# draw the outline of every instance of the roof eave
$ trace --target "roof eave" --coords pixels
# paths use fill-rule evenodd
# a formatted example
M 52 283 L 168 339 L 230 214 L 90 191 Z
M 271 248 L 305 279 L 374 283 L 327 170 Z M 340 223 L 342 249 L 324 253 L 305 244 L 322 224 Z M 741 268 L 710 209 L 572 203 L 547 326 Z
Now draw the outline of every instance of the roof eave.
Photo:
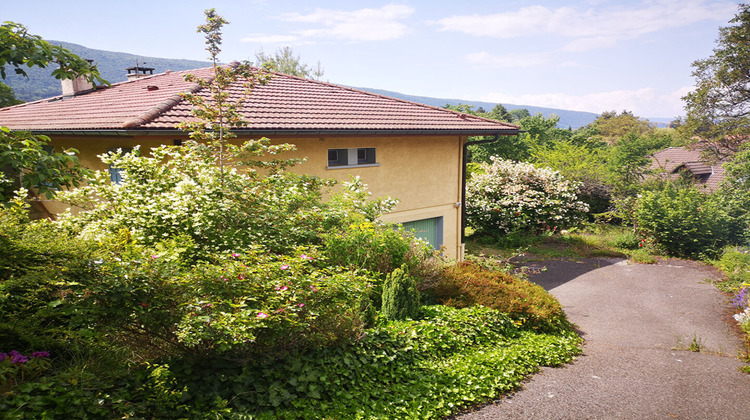
M 522 130 L 516 129 L 484 129 L 480 130 L 430 129 L 240 129 L 231 131 L 240 136 L 283 136 L 287 135 L 300 136 L 343 135 L 452 135 L 468 136 L 506 136 L 517 135 Z M 36 134 L 51 136 L 59 135 L 92 136 L 140 136 L 163 135 L 186 135 L 187 133 L 178 129 L 69 129 L 63 130 L 26 130 Z

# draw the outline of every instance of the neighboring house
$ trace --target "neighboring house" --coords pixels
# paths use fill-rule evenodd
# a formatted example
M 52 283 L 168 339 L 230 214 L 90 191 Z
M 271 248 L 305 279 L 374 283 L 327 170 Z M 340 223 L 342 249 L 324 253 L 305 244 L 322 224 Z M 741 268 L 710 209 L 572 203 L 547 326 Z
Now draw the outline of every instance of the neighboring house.
M 709 162 L 702 158 L 700 149 L 688 149 L 684 147 L 671 147 L 653 154 L 651 157 L 652 164 L 651 169 L 657 171 L 661 171 L 666 178 L 674 180 L 685 176 L 691 178 L 700 186 L 704 187 L 707 192 L 713 192 L 718 188 L 725 175 L 725 171 L 722 165 L 723 162 Z
M 235 131 L 241 140 L 266 136 L 274 142 L 296 144 L 297 150 L 288 157 L 306 157 L 308 161 L 292 170 L 344 182 L 357 175 L 369 186 L 373 196 L 389 196 L 401 200 L 392 213 L 384 216 L 382 220 L 401 223 L 418 231 L 436 247 L 444 246 L 447 257 L 461 258 L 463 254 L 463 190 L 465 146 L 469 136 L 500 136 L 518 134 L 519 126 L 326 83 L 275 73 L 268 84 L 256 87 L 241 110 L 248 126 Z M 95 89 L 77 82 L 67 82 L 62 96 L 24 104 L 0 110 L 0 125 L 50 136 L 55 148 L 74 147 L 80 151 L 79 159 L 85 166 L 95 169 L 107 169 L 96 156 L 111 150 L 141 145 L 144 151 L 162 144 L 180 144 L 189 137 L 175 125 L 190 118 L 190 106 L 178 94 L 198 91 L 197 85 L 182 80 L 187 72 L 207 79 L 212 73 L 212 67 L 184 72 L 167 72 Z M 62 210 L 60 203 L 48 203 L 47 207 L 53 214 Z M 113 178 L 119 176 L 116 168 L 109 168 Z

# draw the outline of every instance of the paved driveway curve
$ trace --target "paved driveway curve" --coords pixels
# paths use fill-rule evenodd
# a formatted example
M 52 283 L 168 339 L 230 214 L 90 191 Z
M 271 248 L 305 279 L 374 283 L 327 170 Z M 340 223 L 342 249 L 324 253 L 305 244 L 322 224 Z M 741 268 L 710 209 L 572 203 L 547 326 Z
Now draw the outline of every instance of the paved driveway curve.
M 547 270 L 530 276 L 530 280 L 543 286 L 561 302 L 570 320 L 579 326 L 585 341 L 582 355 L 571 364 L 561 368 L 545 368 L 523 384 L 523 389 L 496 402 L 455 418 L 464 420 L 485 419 L 750 419 L 750 376 L 737 370 L 743 363 L 736 357 L 743 345 L 732 328 L 731 312 L 725 296 L 705 280 L 719 276 L 712 268 L 688 261 L 670 260 L 651 265 L 627 263 L 624 259 L 597 259 L 579 261 L 547 261 L 533 265 L 546 266 Z M 690 346 L 700 348 L 700 352 L 689 351 Z

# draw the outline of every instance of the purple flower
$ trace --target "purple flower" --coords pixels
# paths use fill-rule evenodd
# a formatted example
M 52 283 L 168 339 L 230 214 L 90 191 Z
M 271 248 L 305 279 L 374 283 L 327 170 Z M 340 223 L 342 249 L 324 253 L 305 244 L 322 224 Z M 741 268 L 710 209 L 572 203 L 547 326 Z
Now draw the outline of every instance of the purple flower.
M 25 363 L 29 360 L 28 358 L 17 351 L 14 350 L 10 352 L 11 359 L 11 363 L 14 364 L 21 364 Z
M 732 305 L 737 308 L 742 309 L 747 307 L 749 291 L 748 287 L 742 287 L 739 292 L 732 300 Z
M 8 356 L 8 354 L 6 353 L 0 353 L 0 362 L 1 362 L 7 358 Z
M 50 353 L 47 351 L 38 351 L 33 353 L 32 352 L 31 358 L 46 358 L 50 357 Z

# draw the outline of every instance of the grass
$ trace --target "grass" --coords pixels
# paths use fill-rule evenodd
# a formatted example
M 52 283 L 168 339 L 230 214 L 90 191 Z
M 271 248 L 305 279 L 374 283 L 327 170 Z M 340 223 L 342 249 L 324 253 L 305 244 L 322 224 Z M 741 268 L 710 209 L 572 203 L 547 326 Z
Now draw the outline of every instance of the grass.
M 636 236 L 632 229 L 628 227 L 596 224 L 590 224 L 579 230 L 563 231 L 557 234 L 529 235 L 517 235 L 509 236 L 498 239 L 468 235 L 466 249 L 469 254 L 510 261 L 521 256 L 527 259 L 549 259 L 554 258 L 575 259 L 601 257 L 628 258 L 634 262 L 651 264 L 656 262 L 659 254 L 653 245 Z

